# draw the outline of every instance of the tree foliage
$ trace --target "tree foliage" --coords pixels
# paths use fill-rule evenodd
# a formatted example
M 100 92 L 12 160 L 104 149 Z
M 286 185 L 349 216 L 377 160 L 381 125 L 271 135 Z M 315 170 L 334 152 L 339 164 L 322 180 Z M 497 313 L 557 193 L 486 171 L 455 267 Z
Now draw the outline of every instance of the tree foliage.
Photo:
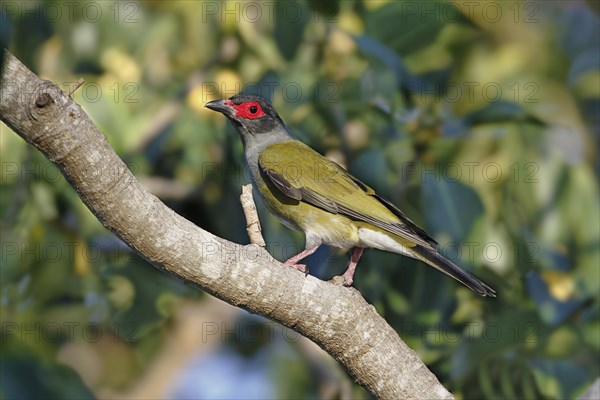
M 301 140 L 337 161 L 403 209 L 407 215 L 435 237 L 444 253 L 491 284 L 499 293 L 497 300 L 482 299 L 421 263 L 374 250 L 368 251 L 357 271 L 355 285 L 455 395 L 467 398 L 561 398 L 577 396 L 599 375 L 600 331 L 600 224 L 598 186 L 599 97 L 598 12 L 580 2 L 472 2 L 350 1 L 261 3 L 201 1 L 60 3 L 62 2 L 11 2 L 3 11 L 2 43 L 39 75 L 68 86 L 82 76 L 86 83 L 73 94 L 136 176 L 175 211 L 218 236 L 240 243 L 248 242 L 238 193 L 247 180 L 240 141 L 221 116 L 202 109 L 205 102 L 244 91 L 271 98 L 283 119 Z M 367 396 L 360 388 L 351 387 L 342 370 L 304 341 L 266 320 L 233 310 L 151 268 L 102 228 L 53 165 L 3 126 L 0 138 L 1 174 L 2 342 L 0 377 L 4 397 L 87 397 L 139 393 L 144 384 L 170 396 L 247 396 L 288 397 Z M 280 260 L 302 248 L 302 237 L 281 225 L 258 204 L 268 251 Z M 176 333 L 185 336 L 186 329 L 205 339 L 179 344 L 196 357 L 171 354 L 176 373 L 165 382 L 151 379 Z M 325 280 L 342 271 L 348 256 L 323 248 L 308 260 L 312 273 Z M 209 368 L 214 376 L 194 385 Z

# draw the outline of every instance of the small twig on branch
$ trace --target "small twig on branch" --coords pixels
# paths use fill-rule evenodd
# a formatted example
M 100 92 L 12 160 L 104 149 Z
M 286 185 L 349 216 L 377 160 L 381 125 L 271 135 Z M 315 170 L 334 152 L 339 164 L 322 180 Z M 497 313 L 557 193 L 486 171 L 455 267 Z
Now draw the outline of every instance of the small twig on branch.
M 79 78 L 79 80 L 72 85 L 70 85 L 72 86 L 68 89 L 67 94 L 70 98 L 74 92 L 84 83 L 84 79 L 83 78 Z
M 247 232 L 251 242 L 263 248 L 267 247 L 261 232 L 261 227 L 257 212 L 256 206 L 253 199 L 252 190 L 252 184 L 247 184 L 242 187 L 242 193 L 240 196 L 240 201 L 245 215 Z

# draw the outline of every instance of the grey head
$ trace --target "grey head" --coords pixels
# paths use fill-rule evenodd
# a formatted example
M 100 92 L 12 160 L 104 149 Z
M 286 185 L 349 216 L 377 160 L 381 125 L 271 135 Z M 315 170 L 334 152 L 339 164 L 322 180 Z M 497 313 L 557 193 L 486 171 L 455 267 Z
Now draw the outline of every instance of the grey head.
M 226 100 L 215 100 L 210 102 L 205 105 L 209 109 L 220 112 L 227 117 L 240 135 L 246 149 L 257 146 L 262 148 L 266 145 L 282 141 L 294 139 L 291 134 L 271 104 L 265 99 L 258 96 L 244 95 L 238 94 Z

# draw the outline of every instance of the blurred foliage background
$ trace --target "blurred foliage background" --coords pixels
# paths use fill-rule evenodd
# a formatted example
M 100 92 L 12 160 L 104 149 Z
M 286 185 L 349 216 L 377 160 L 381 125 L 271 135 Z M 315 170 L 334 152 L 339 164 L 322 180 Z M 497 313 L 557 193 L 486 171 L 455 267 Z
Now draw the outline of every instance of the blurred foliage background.
M 442 252 L 490 283 L 499 292 L 498 299 L 484 299 L 417 261 L 373 250 L 367 252 L 356 274 L 355 285 L 458 398 L 571 398 L 580 394 L 600 375 L 600 231 L 598 172 L 600 73 L 598 1 L 573 1 L 325 1 L 310 0 L 302 2 L 182 1 L 65 2 L 3 1 L 1 42 L 32 70 L 66 89 L 81 76 L 86 83 L 73 95 L 142 182 L 178 213 L 217 235 L 239 243 L 248 243 L 238 195 L 247 181 L 241 143 L 222 115 L 203 109 L 205 102 L 243 92 L 270 97 L 284 120 L 301 140 L 343 165 L 396 204 L 437 239 Z M 153 269 L 101 227 L 53 165 L 2 124 L 1 145 L 1 326 L 0 387 L 3 398 L 367 398 L 331 358 L 294 332 L 230 306 Z M 258 204 L 270 253 L 283 260 L 303 247 L 303 237 L 282 226 Z M 308 260 L 312 273 L 325 280 L 343 271 L 348 256 L 323 248 Z

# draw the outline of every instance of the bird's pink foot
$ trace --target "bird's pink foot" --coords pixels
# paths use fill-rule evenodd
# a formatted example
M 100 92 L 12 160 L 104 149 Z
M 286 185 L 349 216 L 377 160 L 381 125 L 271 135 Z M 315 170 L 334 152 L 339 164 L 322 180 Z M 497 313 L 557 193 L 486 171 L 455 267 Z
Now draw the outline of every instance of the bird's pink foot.
M 342 276 L 343 281 L 342 285 L 348 287 L 352 286 L 353 282 L 353 275 L 354 271 L 351 272 L 353 273 L 348 273 L 348 271 L 346 271 Z
M 288 263 L 287 260 L 284 264 L 287 266 L 292 267 L 303 273 L 304 273 L 307 275 L 309 270 L 306 264 L 298 264 Z
M 317 250 L 319 246 L 316 246 L 305 250 L 291 257 L 283 263 L 284 264 L 295 268 L 299 271 L 305 273 L 307 276 L 309 271 L 307 265 L 297 263 L 301 260 L 312 254 Z
M 353 276 L 358 262 L 364 250 L 363 248 L 355 247 L 354 249 L 349 263 L 347 269 L 341 277 L 336 277 L 333 279 L 333 283 L 337 284 L 341 283 L 342 285 L 347 287 L 352 286 L 353 282 Z

